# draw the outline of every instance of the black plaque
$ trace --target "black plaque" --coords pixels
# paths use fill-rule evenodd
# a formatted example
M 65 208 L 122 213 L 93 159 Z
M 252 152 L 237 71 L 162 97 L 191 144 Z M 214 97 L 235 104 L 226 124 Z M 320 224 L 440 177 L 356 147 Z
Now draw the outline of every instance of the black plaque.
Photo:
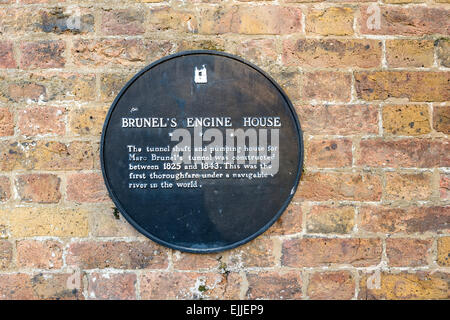
M 200 253 L 215 252 L 233 248 L 248 242 L 265 231 L 278 219 L 293 197 L 301 175 L 303 160 L 303 143 L 300 125 L 292 105 L 287 96 L 271 77 L 254 65 L 235 56 L 215 51 L 187 51 L 163 58 L 146 67 L 128 82 L 115 99 L 106 118 L 101 139 L 101 162 L 104 179 L 111 198 L 121 213 L 136 229 L 149 238 L 165 246 L 183 251 Z

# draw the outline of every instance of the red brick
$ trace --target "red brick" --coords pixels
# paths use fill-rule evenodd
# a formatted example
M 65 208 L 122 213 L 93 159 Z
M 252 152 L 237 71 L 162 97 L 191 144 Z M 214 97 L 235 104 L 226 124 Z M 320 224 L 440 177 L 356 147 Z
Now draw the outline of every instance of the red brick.
M 20 47 L 21 51 L 21 66 L 26 69 L 37 68 L 60 68 L 65 66 L 65 62 L 64 53 L 66 46 L 63 41 L 59 41 L 45 40 L 47 41 L 29 42 L 22 43 Z
M 294 200 L 310 200 L 314 201 L 335 200 L 371 201 L 377 201 L 381 199 L 381 180 L 379 176 L 370 174 L 348 173 L 336 173 L 328 172 L 324 173 L 316 172 L 318 173 L 304 172 L 300 184 L 294 197 Z
M 351 40 L 329 39 L 301 39 L 297 40 L 285 40 L 283 43 L 283 63 L 287 65 L 294 66 L 321 68 L 346 68 L 350 67 L 371 68 L 379 66 L 381 62 L 381 49 L 382 45 L 380 41 L 374 40 Z
M 82 202 L 105 202 L 109 200 L 108 192 L 107 191 L 101 174 L 95 173 L 76 173 L 68 176 L 67 183 L 67 198 L 69 201 Z
M 2 284 L 0 287 L 0 300 L 25 300 L 33 298 L 33 292 L 30 281 L 30 276 L 26 274 L 0 274 L 0 283 Z
M 361 6 L 360 10 L 361 16 L 358 22 L 361 34 L 402 35 L 413 35 L 417 36 L 429 34 L 449 34 L 449 26 L 448 21 L 449 11 L 442 7 L 435 8 L 421 6 L 401 7 L 395 6 L 379 6 L 380 10 L 380 28 L 369 29 L 367 22 L 368 18 L 374 15 L 373 11 L 368 10 L 368 6 Z
M 300 8 L 292 7 L 284 7 L 272 5 L 254 6 L 245 6 L 241 6 L 210 8 L 201 10 L 198 31 L 202 34 L 223 34 L 228 33 L 251 34 L 288 34 L 301 32 L 302 28 L 302 13 Z
M 46 90 L 45 86 L 30 82 L 25 81 L 21 81 L 17 83 L 12 83 L 8 85 L 7 91 L 6 95 L 9 100 L 16 102 L 25 100 L 29 99 L 33 101 L 38 101 L 42 96 L 42 98 L 46 97 Z
M 63 263 L 63 244 L 60 242 L 52 240 L 45 241 L 29 240 L 22 240 L 17 242 L 17 262 L 19 267 L 27 268 L 48 269 L 58 269 L 62 267 Z
M 244 245 L 239 247 L 232 252 L 229 258 L 229 264 L 231 268 L 261 267 L 271 267 L 275 266 L 274 245 L 272 239 L 262 238 L 257 238 Z
M 8 177 L 4 176 L 0 176 L 0 201 L 6 201 L 10 199 L 11 195 L 11 187 L 10 180 Z
M 136 274 L 130 273 L 99 273 L 94 273 L 88 275 L 88 299 L 105 300 L 132 300 L 136 299 Z
M 284 241 L 282 249 L 282 265 L 290 267 L 312 267 L 325 266 L 339 264 L 351 265 L 357 267 L 365 267 L 378 265 L 381 260 L 382 247 L 380 239 L 354 239 L 332 238 L 328 239 L 320 238 L 307 238 L 303 239 L 290 239 Z
M 299 116 L 302 129 L 305 133 L 315 135 L 349 135 L 372 134 L 378 133 L 378 109 L 376 106 L 368 105 L 307 105 L 295 107 Z
M 52 174 L 30 174 L 28 175 L 22 175 L 17 178 L 17 182 L 16 184 L 18 193 L 21 200 L 26 202 L 49 203 L 58 203 L 61 197 L 60 188 L 60 183 L 61 179 L 57 176 Z
M 87 242 L 71 243 L 68 250 L 66 261 L 68 266 L 77 266 L 84 269 L 102 269 L 106 268 L 129 269 L 165 269 L 168 264 L 167 250 L 150 241 L 142 242 L 105 241 L 103 241 Z
M 12 112 L 7 108 L 0 108 L 0 136 L 10 136 L 14 135 L 14 121 Z
M 14 56 L 13 47 L 13 43 L 9 41 L 0 41 L 0 68 L 16 68 L 16 62 Z
M 346 300 L 354 298 L 355 288 L 355 280 L 352 274 L 348 271 L 332 271 L 330 272 L 316 272 L 310 276 L 308 288 L 308 295 L 310 299 L 325 300 Z
M 297 203 L 291 202 L 287 208 L 283 213 L 279 219 L 266 231 L 265 235 L 285 235 L 298 233 L 302 231 L 302 210 L 301 205 Z
M 307 101 L 338 102 L 349 102 L 351 97 L 351 83 L 352 81 L 350 73 L 327 71 L 318 71 L 316 72 L 312 72 L 306 73 L 302 83 L 302 91 L 304 96 L 303 99 Z
M 407 233 L 444 232 L 450 230 L 449 222 L 448 218 L 450 214 L 450 206 L 444 207 L 420 207 L 394 208 L 379 206 L 365 206 L 360 209 L 359 216 L 360 221 L 359 228 L 364 231 L 382 233 Z
M 450 72 L 422 72 L 416 71 L 412 72 L 408 71 L 372 71 L 370 72 L 355 72 L 355 87 L 358 98 L 369 101 L 374 100 L 385 100 L 391 98 L 404 98 L 410 101 L 445 101 L 450 100 L 450 90 L 449 82 Z
M 18 122 L 18 127 L 21 134 L 27 136 L 43 135 L 48 134 L 63 135 L 65 132 L 65 108 L 61 107 L 35 107 L 22 110 L 19 111 Z
M 248 283 L 248 289 L 245 295 L 246 298 L 251 299 L 260 299 L 283 300 L 296 300 L 302 298 L 302 284 L 300 272 L 290 271 L 286 272 L 266 271 L 268 272 L 248 273 L 246 276 Z
M 423 240 L 418 239 L 398 238 L 393 238 L 389 239 L 386 239 L 386 252 L 389 263 L 390 266 L 399 267 L 412 267 L 423 266 L 428 264 L 428 258 L 431 252 L 432 241 L 431 239 Z
M 101 28 L 102 32 L 106 35 L 137 35 L 145 33 L 144 23 L 145 15 L 145 11 L 136 9 L 124 9 L 122 10 L 117 10 L 103 11 L 102 16 L 102 23 Z
M 273 39 L 254 39 L 252 40 L 244 41 L 237 46 L 237 54 L 247 60 L 260 66 L 271 66 L 277 63 L 278 55 L 276 45 L 276 41 Z
M 8 241 L 4 240 L 0 240 L 0 270 L 7 269 L 9 268 L 12 262 L 13 252 L 13 248 L 12 244 Z
M 337 139 L 333 140 L 308 140 L 306 143 L 306 152 L 305 167 L 319 167 L 323 168 L 344 167 L 352 165 L 352 141 L 347 139 Z
M 363 140 L 360 143 L 360 152 L 357 164 L 366 166 L 377 167 L 416 167 L 425 168 L 438 166 L 439 167 L 446 167 L 450 166 L 450 159 L 448 151 L 449 142 L 447 140 L 415 139 L 383 140 L 379 138 Z

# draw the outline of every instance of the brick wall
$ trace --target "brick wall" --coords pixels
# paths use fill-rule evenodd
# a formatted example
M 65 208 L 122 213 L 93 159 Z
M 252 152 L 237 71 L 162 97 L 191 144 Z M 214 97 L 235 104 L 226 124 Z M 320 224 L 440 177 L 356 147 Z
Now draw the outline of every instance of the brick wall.
M 0 299 L 19 298 L 33 299 L 62 298 L 74 299 L 233 298 L 314 299 L 318 298 L 377 299 L 448 298 L 450 230 L 450 165 L 449 0 L 356 0 L 192 1 L 124 0 L 104 1 L 0 0 Z M 138 234 L 119 214 L 105 191 L 99 164 L 99 141 L 104 117 L 115 95 L 129 78 L 147 64 L 170 53 L 197 48 L 221 50 L 242 56 L 263 68 L 283 86 L 294 103 L 305 134 L 305 169 L 297 194 L 282 218 L 266 233 L 245 246 L 219 254 L 198 255 L 186 254 L 161 247 Z

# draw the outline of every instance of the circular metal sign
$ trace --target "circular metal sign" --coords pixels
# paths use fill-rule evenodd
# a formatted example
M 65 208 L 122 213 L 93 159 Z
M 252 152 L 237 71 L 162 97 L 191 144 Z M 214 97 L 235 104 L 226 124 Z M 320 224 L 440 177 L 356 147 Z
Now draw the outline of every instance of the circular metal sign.
M 249 241 L 264 232 L 278 219 L 289 203 L 297 187 L 302 169 L 303 145 L 301 129 L 291 102 L 275 81 L 257 67 L 235 56 L 213 51 L 188 51 L 166 57 L 148 66 L 129 81 L 117 96 L 110 109 L 104 125 L 101 142 L 101 159 L 102 171 L 109 194 L 122 215 L 141 233 L 162 245 L 183 251 L 203 253 L 220 251 L 236 247 Z

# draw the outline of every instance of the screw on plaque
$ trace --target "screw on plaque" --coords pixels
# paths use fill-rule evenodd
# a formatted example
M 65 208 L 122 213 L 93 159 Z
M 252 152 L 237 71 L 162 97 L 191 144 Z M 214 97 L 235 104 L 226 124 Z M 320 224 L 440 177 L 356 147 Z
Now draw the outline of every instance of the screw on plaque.
M 207 83 L 207 75 L 206 66 L 204 65 L 201 66 L 203 67 L 199 68 L 195 67 L 194 72 L 194 82 L 198 84 Z

